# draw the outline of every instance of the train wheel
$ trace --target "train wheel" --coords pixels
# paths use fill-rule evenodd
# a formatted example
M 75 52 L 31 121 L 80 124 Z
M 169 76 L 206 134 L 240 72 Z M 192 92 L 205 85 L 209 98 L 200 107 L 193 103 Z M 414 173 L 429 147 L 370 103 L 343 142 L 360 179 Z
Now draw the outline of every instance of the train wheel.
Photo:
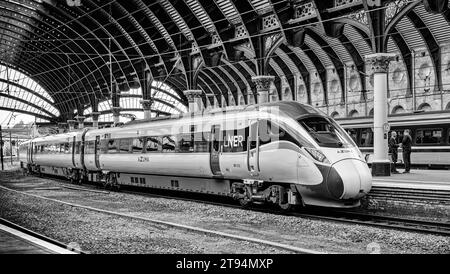
M 240 199 L 239 200 L 239 204 L 243 207 L 248 207 L 251 203 L 252 202 L 247 199 L 243 198 L 242 198 Z
M 284 211 L 289 211 L 293 209 L 294 207 L 293 205 L 288 203 L 283 203 L 285 204 L 279 204 L 279 208 Z

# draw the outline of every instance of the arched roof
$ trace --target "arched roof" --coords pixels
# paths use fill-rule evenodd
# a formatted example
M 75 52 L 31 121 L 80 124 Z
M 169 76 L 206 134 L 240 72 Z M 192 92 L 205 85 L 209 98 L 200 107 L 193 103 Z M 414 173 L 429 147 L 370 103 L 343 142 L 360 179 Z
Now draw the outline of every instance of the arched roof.
M 48 98 L 32 89 L 19 88 L 37 96 L 55 108 L 44 115 L 52 120 L 72 114 L 74 109 L 91 107 L 92 103 L 112 100 L 111 79 L 118 83 L 120 96 L 117 101 L 131 109 L 139 109 L 138 99 L 152 94 L 128 94 L 124 91 L 144 85 L 145 70 L 154 83 L 164 83 L 166 88 L 155 95 L 154 110 L 162 115 L 186 111 L 187 99 L 183 93 L 185 89 L 198 88 L 204 92 L 204 102 L 226 104 L 243 100 L 249 104 L 249 92 L 256 100 L 255 85 L 250 78 L 263 72 L 274 76 L 279 99 L 288 98 L 297 100 L 296 77 L 301 77 L 306 89 L 305 100 L 313 105 L 341 104 L 345 99 L 349 68 L 353 67 L 359 77 L 358 92 L 370 89 L 364 57 L 382 47 L 388 52 L 397 53 L 407 79 L 406 92 L 411 93 L 412 81 L 418 69 L 413 66 L 410 57 L 423 51 L 429 59 L 428 64 L 435 75 L 431 84 L 436 90 L 449 89 L 450 82 L 443 79 L 441 67 L 448 65 L 442 57 L 444 47 L 450 43 L 450 11 L 446 9 L 430 12 L 422 1 L 394 0 L 383 1 L 382 11 L 385 18 L 385 30 L 373 30 L 366 0 L 340 0 L 330 1 L 312 0 L 298 1 L 276 0 L 106 0 L 0 0 L 0 59 L 1 63 L 31 78 L 48 94 Z M 21 98 L 11 98 L 0 92 L 0 108 L 7 109 L 3 97 L 20 102 Z M 384 33 L 381 45 L 373 39 L 375 33 Z M 320 91 L 322 98 L 312 98 L 312 91 Z M 286 95 L 283 86 L 290 88 L 290 96 Z M 322 88 L 310 88 L 318 82 Z M 313 72 L 317 74 L 317 78 L 310 77 Z

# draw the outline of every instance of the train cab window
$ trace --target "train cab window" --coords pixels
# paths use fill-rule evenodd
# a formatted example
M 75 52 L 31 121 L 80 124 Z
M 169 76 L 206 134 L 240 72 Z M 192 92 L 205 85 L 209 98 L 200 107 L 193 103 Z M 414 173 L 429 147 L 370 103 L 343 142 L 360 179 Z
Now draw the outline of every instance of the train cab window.
M 160 137 L 150 136 L 152 137 L 147 137 L 146 151 L 149 152 L 154 152 L 161 151 L 162 142 Z
M 144 151 L 144 144 L 145 138 L 143 137 L 139 138 L 134 138 L 132 144 L 132 152 L 135 153 L 143 153 Z
M 362 147 L 368 147 L 373 146 L 373 132 L 371 128 L 366 128 L 361 130 L 361 138 L 359 144 Z
M 302 127 L 308 131 L 308 132 L 315 140 L 320 146 L 327 147 L 353 147 L 354 143 L 352 139 L 332 120 L 327 119 L 323 117 L 309 117 L 301 119 L 298 121 Z
M 176 148 L 177 142 L 176 136 L 172 135 L 168 136 L 164 136 L 162 139 L 162 151 L 165 152 L 174 152 Z
M 416 129 L 415 139 L 415 143 L 418 144 L 438 144 L 442 142 L 443 138 L 443 130 L 441 129 L 418 129 L 417 131 Z

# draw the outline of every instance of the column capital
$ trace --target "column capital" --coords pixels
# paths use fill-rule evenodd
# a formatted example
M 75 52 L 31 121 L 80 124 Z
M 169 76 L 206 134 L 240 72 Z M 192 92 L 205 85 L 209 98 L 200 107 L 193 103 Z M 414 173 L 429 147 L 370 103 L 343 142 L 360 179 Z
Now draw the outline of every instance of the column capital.
M 374 74 L 375 73 L 387 73 L 389 68 L 389 63 L 394 60 L 397 56 L 396 54 L 388 53 L 376 53 L 374 54 L 366 55 L 365 58 L 366 61 L 370 66 Z
M 68 125 L 73 124 L 74 124 L 78 121 L 74 120 L 70 119 L 71 120 L 67 120 L 67 124 L 70 124 Z
M 98 120 L 98 117 L 102 114 L 99 112 L 92 112 L 91 114 L 94 120 L 96 117 Z
M 188 99 L 189 102 L 193 102 L 195 98 L 200 98 L 203 93 L 203 91 L 201 90 L 185 90 L 184 93 Z
M 269 91 L 272 83 L 274 82 L 275 78 L 275 76 L 261 75 L 257 76 L 253 76 L 251 79 L 256 85 L 257 91 L 264 90 L 265 90 Z
M 112 110 L 113 115 L 119 115 L 122 108 L 120 107 L 113 107 L 111 108 Z
M 152 105 L 154 101 L 153 99 L 142 99 L 144 100 L 140 100 L 141 105 L 142 103 L 142 108 L 145 110 L 150 110 Z

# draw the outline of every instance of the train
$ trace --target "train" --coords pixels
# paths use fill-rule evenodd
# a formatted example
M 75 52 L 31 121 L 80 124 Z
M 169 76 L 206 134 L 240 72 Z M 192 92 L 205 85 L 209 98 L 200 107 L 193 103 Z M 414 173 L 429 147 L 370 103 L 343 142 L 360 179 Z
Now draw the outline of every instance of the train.
M 407 113 L 391 115 L 387 118 L 390 126 L 390 131 L 387 137 L 389 138 L 392 131 L 397 131 L 397 144 L 402 142 L 404 129 L 409 129 L 413 142 L 412 147 L 411 160 L 412 166 L 419 168 L 440 169 L 450 169 L 450 111 L 431 111 L 429 112 L 423 112 Z M 335 119 L 349 134 L 365 156 L 366 161 L 370 166 L 373 156 L 373 117 L 357 117 L 353 118 Z M 403 164 L 402 155 L 402 150 L 400 147 L 397 164 L 401 166 Z
M 253 203 L 272 204 L 284 210 L 306 206 L 349 208 L 359 206 L 361 198 L 368 194 L 372 186 L 372 176 L 363 155 L 354 141 L 338 123 L 321 111 L 309 105 L 293 102 L 276 102 L 255 105 L 232 107 L 133 121 L 120 126 L 100 129 L 92 128 L 35 138 L 20 145 L 19 156 L 22 167 L 29 172 L 59 176 L 63 176 L 75 182 L 87 181 L 115 189 L 128 186 L 162 189 L 227 196 L 236 199 L 243 207 Z

